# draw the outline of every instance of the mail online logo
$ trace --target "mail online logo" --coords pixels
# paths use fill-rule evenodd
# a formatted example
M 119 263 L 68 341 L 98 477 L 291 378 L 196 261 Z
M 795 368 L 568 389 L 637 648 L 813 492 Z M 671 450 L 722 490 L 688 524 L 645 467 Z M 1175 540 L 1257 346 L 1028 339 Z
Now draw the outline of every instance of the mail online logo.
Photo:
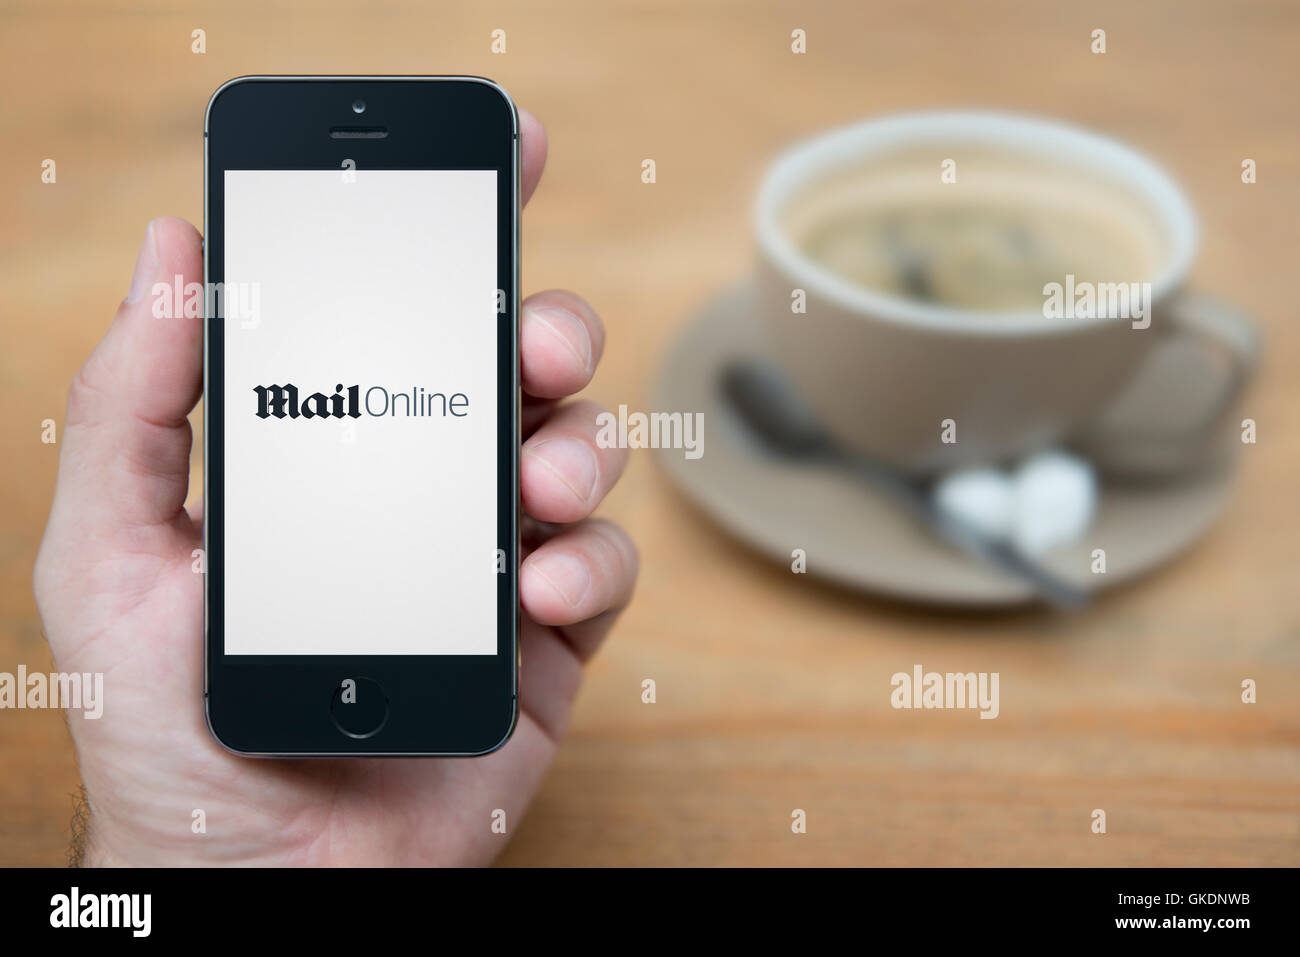
M 360 418 L 363 414 L 375 417 L 407 416 L 420 417 L 436 416 L 462 418 L 469 416 L 471 402 L 466 394 L 428 391 L 421 387 L 413 387 L 408 391 L 391 391 L 381 386 L 372 386 L 363 393 L 359 385 L 344 386 L 336 383 L 332 394 L 314 392 L 302 398 L 296 384 L 256 385 L 253 390 L 257 398 L 256 417 L 266 419 Z

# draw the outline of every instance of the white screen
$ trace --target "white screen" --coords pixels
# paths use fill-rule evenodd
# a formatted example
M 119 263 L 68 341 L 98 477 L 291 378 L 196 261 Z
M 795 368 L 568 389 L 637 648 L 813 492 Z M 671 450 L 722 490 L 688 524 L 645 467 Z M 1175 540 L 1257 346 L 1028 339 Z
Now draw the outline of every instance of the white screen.
M 225 171 L 225 461 L 224 641 L 226 654 L 495 654 L 497 649 L 497 173 L 493 171 L 232 171 Z M 290 415 L 289 384 L 298 388 L 299 416 Z M 358 387 L 359 407 L 347 402 L 352 386 Z

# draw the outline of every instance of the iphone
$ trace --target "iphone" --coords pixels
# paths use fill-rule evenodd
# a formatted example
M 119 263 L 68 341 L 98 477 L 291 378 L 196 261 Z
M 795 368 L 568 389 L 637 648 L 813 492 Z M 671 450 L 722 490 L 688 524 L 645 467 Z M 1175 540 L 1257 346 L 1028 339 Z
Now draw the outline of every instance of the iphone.
M 491 752 L 507 740 L 516 722 L 518 677 L 518 481 L 519 411 L 518 309 L 519 123 L 511 98 L 495 83 L 474 77 L 243 77 L 222 85 L 208 103 L 205 127 L 205 705 L 210 732 L 232 752 L 271 756 L 471 756 Z

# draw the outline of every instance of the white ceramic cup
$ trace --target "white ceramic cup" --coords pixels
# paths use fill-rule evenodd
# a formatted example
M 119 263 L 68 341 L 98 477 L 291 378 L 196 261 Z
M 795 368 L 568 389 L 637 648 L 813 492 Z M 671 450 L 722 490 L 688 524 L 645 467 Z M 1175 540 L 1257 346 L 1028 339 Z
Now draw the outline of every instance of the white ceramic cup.
M 921 112 L 873 120 L 825 134 L 788 150 L 769 168 L 757 198 L 756 225 L 759 252 L 758 313 L 773 356 L 834 437 L 852 449 L 902 469 L 920 474 L 1006 460 L 1083 435 L 1094 448 L 1127 448 L 1144 471 L 1176 470 L 1190 462 L 1252 373 L 1257 349 L 1252 326 L 1232 310 L 1182 288 L 1197 248 L 1198 223 L 1186 197 L 1171 177 L 1140 153 L 1109 138 L 1052 120 L 989 112 Z M 811 259 L 787 232 L 789 205 L 822 179 L 906 152 L 933 151 L 935 178 L 942 159 L 971 148 L 1006 154 L 1022 162 L 1043 162 L 1120 184 L 1140 198 L 1165 237 L 1164 254 L 1153 275 L 1130 278 L 1151 283 L 1151 320 L 1148 328 L 1135 328 L 1128 318 L 1058 319 L 1036 312 L 978 312 L 889 295 L 855 283 Z M 1231 369 L 1210 418 L 1123 435 L 1097 435 L 1107 404 L 1138 374 L 1156 341 L 1182 335 L 1227 356 Z M 794 289 L 805 293 L 806 313 L 793 313 Z M 955 424 L 955 442 L 943 441 L 948 420 Z

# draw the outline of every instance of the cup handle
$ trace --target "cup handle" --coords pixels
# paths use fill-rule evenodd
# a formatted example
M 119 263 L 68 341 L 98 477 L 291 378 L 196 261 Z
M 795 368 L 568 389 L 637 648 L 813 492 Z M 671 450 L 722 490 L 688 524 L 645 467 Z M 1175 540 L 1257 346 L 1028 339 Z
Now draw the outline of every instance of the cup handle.
M 1233 407 L 1253 376 L 1258 364 L 1259 338 L 1254 325 L 1238 308 L 1215 297 L 1195 291 L 1184 290 L 1159 308 L 1159 316 L 1150 332 L 1165 338 L 1184 337 L 1194 340 L 1199 346 L 1225 354 L 1230 364 L 1228 377 L 1210 411 L 1201 420 L 1177 427 L 1142 428 L 1128 427 L 1107 433 L 1107 439 L 1128 443 L 1141 442 L 1190 443 L 1205 437 Z M 1144 374 L 1140 368 L 1136 376 L 1140 377 Z
M 1200 292 L 1184 291 L 1159 306 L 1153 328 L 1135 335 L 1155 334 L 1163 339 L 1185 338 L 1197 349 L 1211 350 L 1227 359 L 1227 376 L 1206 412 L 1197 414 L 1194 421 L 1143 423 L 1140 413 L 1130 422 L 1108 421 L 1108 415 L 1117 416 L 1120 421 L 1130 417 L 1135 407 L 1131 395 L 1078 434 L 1072 444 L 1106 474 L 1127 478 L 1157 478 L 1180 471 L 1214 453 L 1213 435 L 1237 402 L 1258 366 L 1260 347 L 1255 325 L 1236 307 Z M 1133 382 L 1140 383 L 1150 374 L 1148 365 L 1139 369 Z
M 1175 433 L 1173 437 L 1190 439 L 1201 436 L 1220 422 L 1225 414 L 1233 408 L 1257 369 L 1260 349 L 1259 336 L 1254 324 L 1241 310 L 1229 303 L 1201 292 L 1184 290 L 1162 308 L 1166 321 L 1157 324 L 1158 333 L 1167 336 L 1189 336 L 1212 348 L 1219 348 L 1231 362 L 1228 378 L 1217 401 L 1205 419 Z M 1170 432 L 1163 432 L 1163 437 L 1170 438 Z

